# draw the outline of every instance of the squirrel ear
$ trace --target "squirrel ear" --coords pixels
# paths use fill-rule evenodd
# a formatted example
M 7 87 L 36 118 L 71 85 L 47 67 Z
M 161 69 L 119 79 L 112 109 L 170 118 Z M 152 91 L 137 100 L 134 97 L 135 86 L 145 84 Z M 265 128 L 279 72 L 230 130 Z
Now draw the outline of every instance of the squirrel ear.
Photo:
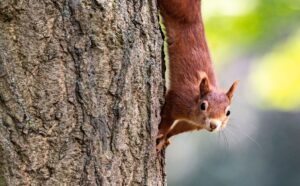
M 202 72 L 200 75 L 201 80 L 199 81 L 201 81 L 199 87 L 200 93 L 200 97 L 202 97 L 209 93 L 211 91 L 211 87 L 207 76 L 206 73 Z
M 233 95 L 234 92 L 239 82 L 239 80 L 238 80 L 236 81 L 235 81 L 227 92 L 226 94 L 230 101 L 232 99 Z

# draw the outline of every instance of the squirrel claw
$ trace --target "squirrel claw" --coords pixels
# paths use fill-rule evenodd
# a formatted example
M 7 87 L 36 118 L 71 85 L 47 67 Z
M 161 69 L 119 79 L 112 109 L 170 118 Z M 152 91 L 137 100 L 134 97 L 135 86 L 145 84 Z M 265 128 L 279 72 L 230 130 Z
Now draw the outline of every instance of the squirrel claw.
M 168 139 L 164 138 L 161 137 L 159 135 L 158 140 L 158 143 L 156 147 L 157 152 L 159 152 L 163 149 L 167 147 L 170 143 L 170 141 Z M 160 137 L 161 138 L 159 139 L 159 137 Z
M 157 139 L 160 139 L 165 136 L 162 134 L 158 134 Z

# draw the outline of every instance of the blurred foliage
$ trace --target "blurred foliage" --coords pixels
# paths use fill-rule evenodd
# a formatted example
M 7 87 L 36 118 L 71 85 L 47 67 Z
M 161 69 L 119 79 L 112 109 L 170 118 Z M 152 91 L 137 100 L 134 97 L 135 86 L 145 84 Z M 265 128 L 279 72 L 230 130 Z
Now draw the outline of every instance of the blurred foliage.
M 254 67 L 250 74 L 251 80 L 252 90 L 257 91 L 260 105 L 264 108 L 273 109 L 292 109 L 300 106 L 300 35 L 297 31 L 300 27 L 300 0 L 238 0 L 208 0 L 202 2 L 203 6 L 203 11 L 208 41 L 217 68 L 220 69 L 227 63 L 241 59 L 252 62 Z
M 270 53 L 263 57 L 257 66 L 253 70 L 254 73 L 252 74 L 251 81 L 252 85 L 257 88 L 257 93 L 261 98 L 260 102 L 270 108 L 274 107 L 277 108 L 289 110 L 298 107 L 300 104 L 300 38 L 300 28 L 299 31 L 294 35 L 286 42 L 276 46 L 274 48 Z
M 210 46 L 215 55 L 214 56 L 216 60 L 222 62 L 229 60 L 234 55 L 245 53 L 259 53 L 266 52 L 269 48 L 271 46 L 279 42 L 299 26 L 300 20 L 300 1 L 294 0 L 247 0 L 243 1 L 235 0 L 231 0 L 230 3 L 226 0 L 217 0 L 213 1 L 203 1 L 203 10 L 206 28 L 206 32 Z M 237 5 L 231 9 L 226 8 L 225 4 L 230 7 L 235 4 Z M 216 7 L 214 8 L 216 9 L 208 8 L 210 6 Z M 219 3 L 219 7 L 215 5 Z

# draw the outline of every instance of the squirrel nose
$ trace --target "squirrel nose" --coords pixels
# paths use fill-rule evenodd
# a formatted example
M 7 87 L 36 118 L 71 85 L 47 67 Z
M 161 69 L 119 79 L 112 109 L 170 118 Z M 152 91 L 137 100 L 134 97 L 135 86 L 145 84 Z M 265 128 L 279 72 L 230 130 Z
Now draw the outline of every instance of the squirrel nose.
M 220 120 L 216 119 L 211 119 L 210 122 L 209 126 L 211 130 L 215 130 L 216 129 L 223 124 L 222 123 Z
M 217 128 L 217 125 L 213 123 L 210 123 L 210 128 L 213 130 Z

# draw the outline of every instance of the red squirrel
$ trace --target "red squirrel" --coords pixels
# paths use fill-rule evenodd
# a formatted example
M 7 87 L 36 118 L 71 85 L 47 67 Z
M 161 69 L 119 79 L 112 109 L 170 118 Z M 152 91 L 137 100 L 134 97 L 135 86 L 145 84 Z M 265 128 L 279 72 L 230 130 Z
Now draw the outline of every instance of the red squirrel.
M 170 143 L 168 139 L 174 135 L 189 131 L 204 129 L 213 132 L 224 128 L 227 124 L 230 113 L 229 109 L 233 95 L 239 81 L 234 82 L 228 91 L 223 91 L 218 87 L 208 47 L 206 42 L 203 23 L 201 13 L 201 0 L 158 0 L 158 4 L 163 23 L 166 29 L 166 34 L 167 48 L 169 60 L 167 67 L 167 82 L 167 91 L 165 99 L 165 104 L 162 111 L 162 119 L 159 128 L 157 144 L 157 150 L 159 151 L 164 148 Z

